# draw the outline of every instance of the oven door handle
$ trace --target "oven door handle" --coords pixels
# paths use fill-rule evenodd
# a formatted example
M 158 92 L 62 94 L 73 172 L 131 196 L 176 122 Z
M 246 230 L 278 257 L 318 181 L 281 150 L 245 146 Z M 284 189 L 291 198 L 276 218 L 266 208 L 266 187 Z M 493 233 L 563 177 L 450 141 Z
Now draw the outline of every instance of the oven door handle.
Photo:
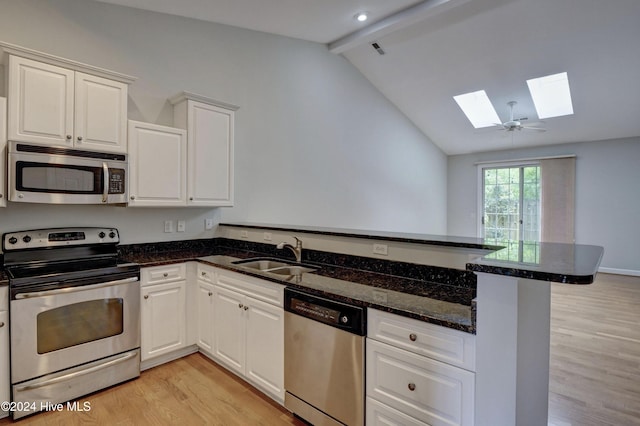
M 138 277 L 131 277 L 129 278 L 117 280 L 91 285 L 75 287 L 65 287 L 67 288 L 38 292 L 22 293 L 16 294 L 15 299 L 24 299 L 64 294 L 103 288 L 139 281 Z
M 107 203 L 108 199 L 109 183 L 109 170 L 108 166 L 106 162 L 103 162 L 103 188 L 102 201 L 103 203 Z
M 15 388 L 16 392 L 21 392 L 36 389 L 72 379 L 84 375 L 124 362 L 138 355 L 138 351 L 134 351 L 125 354 L 119 358 L 85 369 L 54 378 L 41 382 Z

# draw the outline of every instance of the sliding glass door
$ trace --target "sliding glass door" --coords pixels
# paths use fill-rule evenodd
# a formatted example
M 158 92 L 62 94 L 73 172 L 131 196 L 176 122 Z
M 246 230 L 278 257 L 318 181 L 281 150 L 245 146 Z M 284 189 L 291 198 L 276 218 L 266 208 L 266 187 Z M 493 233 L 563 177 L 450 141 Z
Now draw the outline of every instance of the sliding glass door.
M 533 260 L 537 259 L 537 253 L 522 253 L 522 247 L 528 242 L 536 243 L 540 241 L 541 229 L 541 204 L 540 167 L 536 163 L 527 165 L 492 167 L 485 167 L 481 168 L 482 178 L 482 210 L 481 215 L 482 235 L 486 243 L 508 247 L 519 247 L 518 252 L 508 256 L 510 258 L 517 256 L 521 259 L 526 258 Z M 524 244 L 517 244 L 521 240 Z M 535 243 L 530 246 L 535 248 Z

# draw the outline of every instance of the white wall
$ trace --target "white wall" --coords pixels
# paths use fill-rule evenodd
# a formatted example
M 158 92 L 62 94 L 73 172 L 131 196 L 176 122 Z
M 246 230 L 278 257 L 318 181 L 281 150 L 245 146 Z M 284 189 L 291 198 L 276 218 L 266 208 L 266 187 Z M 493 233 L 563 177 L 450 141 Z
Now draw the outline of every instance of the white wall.
M 490 152 L 478 154 L 452 156 L 448 157 L 448 235 L 476 236 L 477 190 L 477 167 L 473 163 L 483 161 L 497 161 L 570 154 L 576 154 L 576 206 L 575 231 L 576 243 L 599 245 L 606 249 L 601 266 L 622 272 L 640 273 L 640 258 L 638 246 L 640 239 L 640 197 L 638 187 L 640 183 L 640 138 L 558 145 L 537 148 Z
M 446 233 L 446 156 L 408 121 L 345 58 L 329 53 L 324 45 L 194 20 L 84 0 L 0 0 L 0 40 L 138 77 L 129 93 L 129 119 L 172 125 L 171 107 L 166 99 L 185 89 L 240 106 L 236 119 L 236 207 L 229 209 L 205 210 L 155 209 L 137 210 L 106 207 L 32 206 L 13 204 L 0 212 L 0 232 L 35 226 L 62 226 L 86 221 L 126 228 L 125 242 L 190 238 L 203 235 L 202 218 L 213 216 L 226 220 L 441 234 Z M 187 219 L 187 234 L 162 234 L 162 220 L 182 218 Z

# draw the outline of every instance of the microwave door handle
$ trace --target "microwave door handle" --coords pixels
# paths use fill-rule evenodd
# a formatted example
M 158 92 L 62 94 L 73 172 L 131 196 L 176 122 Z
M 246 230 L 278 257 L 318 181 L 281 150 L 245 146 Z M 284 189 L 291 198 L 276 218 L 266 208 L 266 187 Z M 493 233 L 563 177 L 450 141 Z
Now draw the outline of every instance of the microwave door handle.
M 108 166 L 106 162 L 103 162 L 103 188 L 102 201 L 103 203 L 107 203 L 108 199 L 109 181 L 109 170 Z

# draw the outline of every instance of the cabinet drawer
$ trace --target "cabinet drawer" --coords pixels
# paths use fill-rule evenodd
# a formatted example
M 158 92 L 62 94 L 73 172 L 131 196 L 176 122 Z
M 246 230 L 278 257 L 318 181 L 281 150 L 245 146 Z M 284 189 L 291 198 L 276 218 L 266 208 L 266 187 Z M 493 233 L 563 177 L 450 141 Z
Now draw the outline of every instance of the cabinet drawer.
M 8 310 L 8 285 L 0 285 L 0 311 Z
M 373 309 L 368 309 L 368 337 L 422 355 L 475 372 L 475 335 L 409 318 Z
M 197 265 L 197 279 L 209 283 L 215 283 L 215 268 L 211 266 L 199 263 Z
M 217 285 L 221 286 L 265 302 L 278 306 L 283 306 L 283 297 L 284 286 L 267 281 L 255 278 L 245 275 L 224 270 L 218 270 Z
M 377 401 L 367 396 L 366 403 L 366 412 L 367 426 L 429 426 L 429 425 Z
M 377 400 L 408 415 L 433 426 L 446 425 L 472 425 L 474 414 L 474 396 L 475 374 L 465 370 L 369 339 L 367 339 L 367 396 Z
M 186 279 L 186 263 L 180 263 L 178 264 L 164 265 L 155 267 L 141 268 L 141 286 L 151 285 L 161 283 L 177 281 Z

